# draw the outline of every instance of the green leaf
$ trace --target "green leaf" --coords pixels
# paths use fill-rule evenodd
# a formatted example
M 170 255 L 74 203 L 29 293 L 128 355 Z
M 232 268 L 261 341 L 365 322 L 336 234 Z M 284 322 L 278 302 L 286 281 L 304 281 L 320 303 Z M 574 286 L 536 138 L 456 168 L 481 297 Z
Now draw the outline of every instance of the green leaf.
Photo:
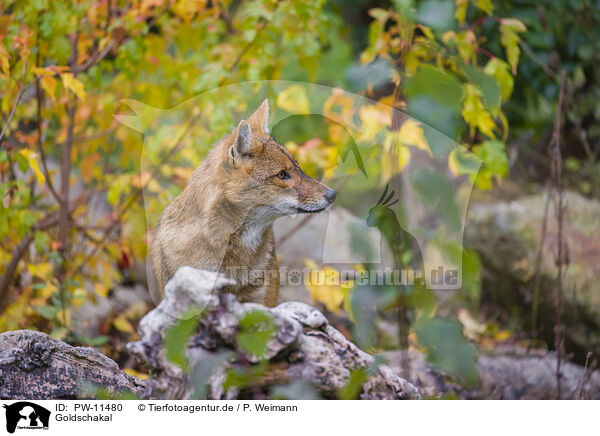
M 505 176 L 508 172 L 508 158 L 505 150 L 506 146 L 503 142 L 495 140 L 488 140 L 476 146 L 474 146 L 472 150 L 474 154 L 481 158 L 485 164 L 486 168 L 490 170 L 494 174 L 500 176 Z
M 510 72 L 510 66 L 505 62 L 496 57 L 494 57 L 487 63 L 484 69 L 484 72 L 496 78 L 496 80 L 500 87 L 502 98 L 506 103 L 512 94 L 514 83 L 514 79 Z
M 483 168 L 479 172 L 475 178 L 475 182 L 478 188 L 483 189 L 492 189 L 492 179 L 495 177 L 504 177 L 508 172 L 508 159 L 506 155 L 504 143 L 493 140 L 491 141 L 487 141 L 474 147 L 473 148 L 473 152 L 483 160 L 485 164 Z
M 51 320 L 55 319 L 59 309 L 53 306 L 46 305 L 42 305 L 40 306 L 32 306 L 33 310 L 40 315 L 45 318 L 49 320 Z
M 458 79 L 453 75 L 442 72 L 432 65 L 422 64 L 413 77 L 408 79 L 405 87 L 408 113 L 417 120 L 438 130 L 449 137 L 456 138 L 458 133 L 459 117 L 464 91 Z M 441 144 L 433 129 L 423 126 L 426 140 L 435 155 L 437 144 Z
M 477 86 L 481 91 L 484 103 L 488 107 L 499 107 L 501 102 L 501 93 L 500 88 L 494 77 L 491 76 L 474 67 L 468 65 L 464 65 L 463 70 L 470 82 Z
M 491 0 L 476 0 L 475 4 L 477 8 L 478 8 L 483 11 L 489 15 L 493 11 L 494 7 Z
M 411 183 L 415 191 L 421 199 L 423 204 L 427 205 L 428 210 L 434 212 L 436 216 L 443 218 L 444 222 L 450 230 L 456 230 L 461 228 L 461 218 L 452 185 L 444 173 L 427 169 L 421 169 L 413 172 L 410 176 Z
M 166 331 L 164 339 L 164 343 L 166 351 L 166 358 L 177 365 L 185 371 L 188 371 L 188 362 L 186 354 L 187 344 L 192 334 L 194 333 L 199 322 L 199 317 L 193 316 L 186 318 L 184 317 Z
M 416 17 L 416 20 L 420 23 L 440 31 L 448 30 L 452 28 L 454 23 L 454 2 L 450 0 L 425 0 L 427 1 L 420 2 Z
M 338 394 L 338 398 L 342 400 L 354 400 L 358 398 L 362 391 L 364 383 L 366 382 L 369 375 L 366 369 L 362 368 L 358 368 L 351 370 L 350 376 L 344 386 L 339 390 Z
M 456 146 L 450 153 L 448 157 L 448 166 L 453 175 L 457 177 L 465 174 L 476 175 L 482 164 L 482 160 L 478 157 L 462 146 Z
M 271 316 L 266 312 L 259 310 L 254 310 L 247 313 L 240 321 L 240 330 L 237 336 L 237 341 L 240 346 L 250 354 L 262 358 L 266 353 L 268 343 L 275 334 L 275 325 Z
M 405 87 L 405 91 L 408 98 L 414 98 L 423 95 L 427 95 L 432 97 L 439 102 L 448 107 L 457 111 L 460 110 L 460 103 L 464 95 L 464 93 L 459 81 L 452 75 L 443 72 L 431 65 L 426 64 L 422 64 L 419 68 L 414 76 L 408 80 Z
M 416 322 L 415 331 L 419 342 L 426 350 L 428 361 L 437 367 L 446 372 L 456 376 L 463 382 L 469 386 L 473 385 L 478 381 L 479 377 L 477 366 L 477 359 L 474 346 L 465 339 L 460 324 L 454 320 L 445 320 L 438 318 L 427 318 L 423 317 Z
M 111 338 L 105 335 L 100 335 L 92 338 L 88 338 L 87 342 L 93 347 L 99 347 L 107 343 L 111 340 Z

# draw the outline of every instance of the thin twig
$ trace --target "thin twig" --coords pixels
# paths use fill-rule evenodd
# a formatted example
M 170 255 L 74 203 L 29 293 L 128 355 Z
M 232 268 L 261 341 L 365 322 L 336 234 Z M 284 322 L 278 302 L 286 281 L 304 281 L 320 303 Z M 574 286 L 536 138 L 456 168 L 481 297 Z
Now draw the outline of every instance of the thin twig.
M 586 130 L 582 127 L 581 120 L 579 117 L 575 117 L 575 121 L 574 123 L 581 143 L 586 153 L 590 167 L 593 168 L 596 164 L 598 153 L 597 151 L 593 151 L 590 143 L 589 142 Z M 600 176 L 597 171 L 592 171 L 591 177 L 593 182 L 593 192 L 596 197 L 600 196 Z
M 583 396 L 583 389 L 587 381 L 586 380 L 588 377 L 588 366 L 589 360 L 592 356 L 592 352 L 588 352 L 587 354 L 582 376 L 579 382 L 577 389 L 577 399 L 584 399 Z
M 258 39 L 260 35 L 266 27 L 270 24 L 270 20 L 265 19 L 260 22 L 257 28 L 254 38 L 245 45 L 238 54 L 238 55 L 231 65 L 225 70 L 228 72 L 232 72 L 239 64 L 245 55 L 255 43 Z M 223 86 L 227 81 L 227 77 L 223 76 L 218 82 L 218 86 Z M 275 6 L 272 12 L 275 14 L 280 2 L 278 1 Z
M 42 92 L 39 81 L 35 80 L 35 86 L 37 105 L 37 121 L 38 139 L 37 143 L 41 161 L 47 185 L 51 193 L 58 203 L 61 204 L 62 200 L 55 188 L 47 165 L 46 155 L 44 149 L 44 140 L 42 123 L 42 117 L 41 113 L 42 109 L 42 98 L 43 100 Z M 40 51 L 38 47 L 38 52 L 36 60 L 36 66 L 39 67 L 40 63 Z
M 519 40 L 519 45 L 523 51 L 525 53 L 532 59 L 534 63 L 540 67 L 554 82 L 558 83 L 557 75 L 539 58 L 523 40 Z
M 6 123 L 0 134 L 0 140 L 1 142 L 15 113 L 17 107 L 21 99 L 24 92 L 27 73 L 27 63 L 28 62 L 24 61 L 23 66 L 23 76 L 22 80 L 16 99 Z
M 175 142 L 174 146 L 168 150 L 166 154 L 162 157 L 161 162 L 155 165 L 145 185 L 138 188 L 125 200 L 120 204 L 123 204 L 119 212 L 105 229 L 102 237 L 96 246 L 92 248 L 91 252 L 79 263 L 69 275 L 72 276 L 78 274 L 89 261 L 106 242 L 111 233 L 117 226 L 124 215 L 135 203 L 135 202 L 149 183 L 156 178 L 162 167 L 163 163 L 179 149 L 183 143 L 184 139 L 191 129 L 201 117 L 202 111 L 190 120 L 185 128 Z
M 59 220 L 59 214 L 55 211 L 54 211 L 40 219 L 34 224 L 29 234 L 25 236 L 13 251 L 10 260 L 0 281 L 0 313 L 2 312 L 5 306 L 9 287 L 12 282 L 14 274 L 19 263 L 34 238 L 35 231 L 41 230 L 45 230 L 57 224 Z M 70 210 L 73 210 L 85 201 L 85 197 L 81 197 L 71 205 Z
M 541 233 L 540 236 L 540 241 L 536 258 L 535 267 L 535 271 L 533 291 L 531 322 L 531 327 L 534 334 L 537 330 L 537 319 L 539 303 L 539 295 L 541 280 L 540 281 L 541 276 L 540 272 L 543 253 L 543 249 L 546 237 L 549 209 L 549 205 L 551 201 L 552 189 L 548 187 L 547 197 L 544 206 L 544 210 Z
M 7 291 L 12 281 L 14 273 L 20 261 L 33 239 L 35 234 L 31 233 L 21 241 L 13 251 L 11 257 L 11 259 L 5 268 L 5 272 L 0 283 L 0 313 L 2 312 L 8 295 Z
M 561 388 L 561 367 L 564 345 L 562 331 L 562 321 L 561 321 L 563 297 L 563 279 L 564 271 L 568 265 L 568 248 L 564 239 L 563 225 L 566 208 L 563 196 L 562 173 L 562 157 L 561 152 L 560 137 L 562 122 L 562 111 L 564 100 L 566 85 L 566 72 L 563 70 L 561 74 L 561 81 L 552 141 L 553 177 L 557 198 L 557 203 L 555 208 L 555 212 L 558 228 L 558 242 L 557 253 L 555 261 L 558 271 L 556 280 L 555 303 L 556 318 L 555 327 L 555 347 L 557 354 L 556 376 L 557 388 L 557 398 L 561 399 L 562 395 Z

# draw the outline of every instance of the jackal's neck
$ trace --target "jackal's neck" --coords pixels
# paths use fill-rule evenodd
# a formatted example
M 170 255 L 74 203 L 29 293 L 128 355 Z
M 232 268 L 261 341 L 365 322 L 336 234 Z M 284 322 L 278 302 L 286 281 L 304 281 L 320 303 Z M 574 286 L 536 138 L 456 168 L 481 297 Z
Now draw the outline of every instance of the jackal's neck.
M 224 170 L 220 164 L 221 159 L 218 155 L 218 149 L 213 149 L 202 165 L 193 175 L 188 186 L 188 204 L 195 204 L 197 208 L 196 219 L 200 219 L 204 235 L 215 247 L 227 245 L 233 236 L 252 251 L 262 244 L 265 232 L 275 219 L 269 214 L 268 209 L 252 207 L 239 201 L 232 201 L 227 194 L 236 196 L 226 186 L 218 181 L 227 179 L 228 175 L 222 174 Z

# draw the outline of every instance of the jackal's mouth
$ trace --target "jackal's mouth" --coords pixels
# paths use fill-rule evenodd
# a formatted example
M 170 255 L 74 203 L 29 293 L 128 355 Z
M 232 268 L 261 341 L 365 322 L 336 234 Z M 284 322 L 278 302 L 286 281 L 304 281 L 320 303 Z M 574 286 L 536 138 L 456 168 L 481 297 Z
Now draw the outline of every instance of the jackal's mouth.
M 297 207 L 295 208 L 297 213 L 317 213 L 322 211 L 326 209 L 329 205 L 330 204 L 326 205 L 326 206 L 313 209 L 307 209 L 299 207 Z

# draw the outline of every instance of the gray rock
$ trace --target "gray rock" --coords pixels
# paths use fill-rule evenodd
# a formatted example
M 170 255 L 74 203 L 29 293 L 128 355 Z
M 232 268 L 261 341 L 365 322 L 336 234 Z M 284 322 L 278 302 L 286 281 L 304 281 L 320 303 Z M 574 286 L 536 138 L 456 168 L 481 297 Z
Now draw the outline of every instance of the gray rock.
M 382 354 L 392 369 L 416 385 L 426 398 L 455 397 L 463 399 L 557 399 L 556 376 L 556 353 L 538 349 L 527 349 L 515 347 L 501 347 L 496 349 L 487 351 L 479 357 L 477 365 L 481 380 L 478 385 L 468 388 L 457 383 L 450 377 L 427 363 L 425 355 L 415 350 L 410 350 L 407 355 L 403 356 L 400 351 L 389 351 Z M 561 365 L 561 399 L 600 399 L 600 374 L 597 369 L 588 369 L 576 364 L 568 362 Z M 408 374 L 402 373 L 403 357 L 407 357 L 403 362 L 408 362 Z
M 116 363 L 92 348 L 86 347 L 73 347 L 63 342 L 53 339 L 45 333 L 27 330 L 17 330 L 0 334 L 0 399 L 70 399 L 95 398 L 99 389 L 111 396 L 123 393 L 132 393 L 139 396 L 145 396 L 146 383 L 121 371 Z
M 531 330 L 531 308 L 536 286 L 536 260 L 540 241 L 546 198 L 540 194 L 508 202 L 486 203 L 472 206 L 465 232 L 465 243 L 479 252 L 484 269 L 482 288 L 483 297 L 507 312 L 516 310 L 526 329 Z M 565 328 L 565 344 L 567 351 L 575 353 L 575 360 L 582 363 L 590 350 L 600 356 L 600 262 L 600 203 L 571 192 L 565 193 L 567 209 L 563 230 L 568 247 L 570 261 L 564 280 L 563 324 Z M 555 258 L 558 245 L 558 232 L 554 209 L 555 205 L 552 201 L 549 205 L 548 221 L 539 278 L 539 305 L 537 321 L 539 336 L 549 344 L 553 344 L 555 311 L 554 304 L 555 280 L 557 273 Z
M 225 286 L 232 284 L 231 281 L 218 273 L 200 270 L 185 266 L 178 269 L 174 276 L 165 286 L 165 296 L 158 306 L 141 319 L 138 328 L 138 333 L 143 340 L 127 344 L 128 351 L 136 356 L 142 356 L 149 368 L 161 368 L 161 377 L 151 379 L 149 383 L 153 397 L 169 399 L 182 397 L 185 387 L 183 383 L 184 373 L 180 367 L 172 363 L 167 359 L 163 345 L 164 337 L 167 329 L 172 326 L 180 319 L 194 316 L 203 310 L 209 311 L 217 307 L 219 300 L 216 294 Z M 214 317 L 216 330 L 226 335 L 233 336 L 237 328 L 237 324 L 234 317 L 226 315 L 222 317 Z
M 282 303 L 272 310 L 274 313 L 285 313 L 292 317 L 302 324 L 302 326 L 308 327 L 312 329 L 318 329 L 329 323 L 323 314 L 313 307 L 301 302 L 292 301 Z
M 288 302 L 271 309 L 258 304 L 238 302 L 233 295 L 210 295 L 215 283 L 222 287 L 228 283 L 224 279 L 200 271 L 193 272 L 186 268 L 178 271 L 174 277 L 175 283 L 166 285 L 164 301 L 140 322 L 140 341 L 128 344 L 128 349 L 157 375 L 148 381 L 152 396 L 159 398 L 188 398 L 203 397 L 211 399 L 259 398 L 272 388 L 294 382 L 308 383 L 325 398 L 334 398 L 339 390 L 348 382 L 352 370 L 362 368 L 371 374 L 363 386 L 361 398 L 412 399 L 421 398 L 418 389 L 383 366 L 376 366 L 374 357 L 362 351 L 328 323 L 324 315 L 310 306 L 299 302 Z M 263 311 L 272 318 L 275 332 L 267 345 L 267 350 L 263 358 L 269 362 L 268 371 L 255 381 L 252 389 L 224 388 L 226 369 L 249 370 L 262 359 L 245 351 L 236 340 L 240 321 L 248 312 L 256 310 Z M 199 319 L 198 327 L 187 343 L 186 353 L 192 370 L 189 375 L 166 359 L 163 343 L 165 330 L 175 322 L 174 314 L 182 314 L 197 303 L 204 304 L 205 310 Z

